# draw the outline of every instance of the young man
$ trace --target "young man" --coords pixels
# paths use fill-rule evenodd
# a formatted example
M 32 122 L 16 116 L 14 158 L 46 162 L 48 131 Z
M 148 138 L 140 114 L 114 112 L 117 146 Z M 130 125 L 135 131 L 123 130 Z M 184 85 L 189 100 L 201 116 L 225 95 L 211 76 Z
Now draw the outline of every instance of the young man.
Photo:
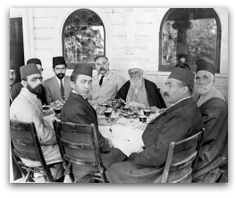
M 196 88 L 199 95 L 198 99 L 197 104 L 204 119 L 204 125 L 205 131 L 202 148 L 202 152 L 200 155 L 197 170 L 204 168 L 210 170 L 208 171 L 194 182 L 209 183 L 214 183 L 221 176 L 219 168 L 211 170 L 211 164 L 216 160 L 223 156 L 227 157 L 228 153 L 227 151 L 228 147 L 228 108 L 226 103 L 225 98 L 222 94 L 214 85 L 215 75 L 215 71 L 214 66 L 208 63 L 204 59 L 200 59 L 196 61 L 197 68 L 196 79 Z
M 101 104 L 106 102 L 110 100 L 116 96 L 117 92 L 124 83 L 124 80 L 119 75 L 114 72 L 109 71 L 109 65 L 108 58 L 105 56 L 99 56 L 95 58 L 95 66 L 98 74 L 93 76 L 91 93 L 92 99 L 95 103 L 96 104 Z
M 115 163 L 108 169 L 106 173 L 108 180 L 112 183 L 151 183 L 163 173 L 163 167 L 165 163 L 170 142 L 181 140 L 198 132 L 203 126 L 201 114 L 197 106 L 193 101 L 191 97 L 194 80 L 194 74 L 188 70 L 180 68 L 175 68 L 167 80 L 164 95 L 165 99 L 171 106 L 164 112 L 148 124 L 142 136 L 144 144 L 144 150 L 139 153 L 133 153 L 129 156 L 129 160 L 126 162 Z
M 91 89 L 92 83 L 92 68 L 86 65 L 80 65 L 75 68 L 71 76 L 71 84 L 72 90 L 70 94 L 68 99 L 64 105 L 62 109 L 61 116 L 61 121 L 66 122 L 70 122 L 82 124 L 90 124 L 94 123 L 98 128 L 97 117 L 96 112 L 87 100 L 87 98 Z M 106 141 L 100 133 L 98 133 L 98 138 L 100 149 L 101 154 L 102 152 L 102 160 L 105 167 L 109 167 L 112 163 L 124 160 L 125 156 L 120 150 L 114 149 L 110 150 L 108 142 Z M 88 182 L 89 178 L 85 177 L 96 170 L 94 168 L 87 166 L 82 166 L 74 164 L 72 167 L 74 176 L 76 181 L 81 182 Z
M 23 88 L 22 88 L 20 93 L 15 99 L 12 104 L 10 108 L 10 119 L 29 123 L 34 122 L 36 130 L 40 143 L 44 145 L 41 146 L 44 157 L 47 164 L 52 164 L 57 163 L 62 161 L 58 146 L 56 143 L 56 139 L 55 134 L 53 127 L 52 122 L 43 119 L 42 105 L 41 101 L 38 99 L 37 95 L 41 94 L 42 90 L 42 77 L 40 72 L 35 64 L 28 64 L 20 68 L 20 73 L 21 75 Z M 41 163 L 33 161 L 27 159 L 21 158 L 24 163 L 29 166 L 39 166 Z M 55 174 L 56 176 L 58 172 L 62 173 L 61 166 L 57 166 L 57 169 Z
M 55 76 L 48 79 L 44 81 L 44 86 L 45 86 L 47 102 L 50 104 L 52 102 L 54 102 L 58 100 L 62 102 L 66 100 L 68 97 L 71 90 L 70 83 L 70 78 L 69 76 L 65 76 L 67 66 L 63 56 L 59 56 L 57 57 L 53 57 L 53 70 L 55 74 Z

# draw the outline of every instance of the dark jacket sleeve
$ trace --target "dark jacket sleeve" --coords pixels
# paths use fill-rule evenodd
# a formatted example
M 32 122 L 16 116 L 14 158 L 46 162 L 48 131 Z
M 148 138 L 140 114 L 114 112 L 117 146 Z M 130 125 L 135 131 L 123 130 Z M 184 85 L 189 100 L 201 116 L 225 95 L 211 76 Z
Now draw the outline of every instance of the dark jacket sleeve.
M 190 130 L 191 132 L 191 124 L 184 118 L 180 115 L 177 115 L 173 116 L 163 124 L 160 130 L 160 134 L 155 144 L 152 145 L 136 155 L 134 160 L 135 164 L 139 165 L 155 167 L 164 165 L 167 156 L 169 145 L 172 141 L 178 141 L 186 137 L 189 132 Z M 156 127 L 152 127 L 152 130 L 158 130 L 158 126 Z
M 147 92 L 149 102 L 149 106 L 155 106 L 159 108 L 166 108 L 166 105 L 164 101 L 160 92 L 160 90 L 156 85 L 156 84 L 150 81 L 145 79 L 145 85 Z
M 126 100 L 126 99 L 130 85 L 130 81 L 127 81 L 119 90 L 117 93 L 116 97 L 115 98 L 117 99 L 122 98 L 125 102 Z
M 11 89 L 11 98 L 14 100 L 19 94 L 22 88 L 23 87 L 21 83 L 20 82 L 15 84 L 14 84 Z

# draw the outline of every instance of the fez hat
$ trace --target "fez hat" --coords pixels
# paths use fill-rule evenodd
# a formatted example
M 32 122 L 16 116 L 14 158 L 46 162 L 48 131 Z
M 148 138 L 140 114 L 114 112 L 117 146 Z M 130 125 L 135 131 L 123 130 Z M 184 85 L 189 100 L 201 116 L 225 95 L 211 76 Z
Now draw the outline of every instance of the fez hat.
M 213 74 L 213 75 L 215 74 L 215 70 L 214 66 L 203 59 L 198 59 L 196 62 L 197 68 L 196 72 L 201 71 L 199 70 L 204 70 L 209 72 Z
M 84 64 L 79 64 L 81 65 L 76 65 L 73 71 L 71 76 L 71 80 L 74 81 L 76 76 L 80 74 L 92 77 L 92 72 L 93 68 L 91 66 Z
M 36 65 L 37 64 L 32 63 L 30 64 L 28 64 L 20 67 L 20 71 L 21 79 L 25 79 L 26 77 L 31 75 L 34 74 L 40 74 L 40 73 Z
M 175 67 L 171 73 L 168 78 L 171 78 L 176 79 L 184 83 L 188 86 L 193 87 L 194 83 L 194 77 L 195 77 L 194 73 L 190 70 L 185 69 L 183 68 L 177 67 L 176 69 Z
M 57 65 L 65 65 L 67 68 L 67 65 L 63 56 L 56 56 L 58 57 L 53 57 L 53 68 Z
M 31 64 L 32 63 L 42 65 L 40 60 L 36 58 L 32 58 L 28 60 L 27 63 L 27 64 Z

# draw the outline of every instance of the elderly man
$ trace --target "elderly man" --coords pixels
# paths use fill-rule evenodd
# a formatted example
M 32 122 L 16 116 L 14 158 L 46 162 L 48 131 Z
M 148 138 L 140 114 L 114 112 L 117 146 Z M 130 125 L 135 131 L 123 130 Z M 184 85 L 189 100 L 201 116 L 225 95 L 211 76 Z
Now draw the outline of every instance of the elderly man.
M 197 106 L 193 101 L 191 97 L 194 80 L 194 74 L 188 70 L 180 68 L 175 68 L 167 80 L 166 84 L 166 88 L 164 92 L 164 96 L 166 100 L 171 106 L 164 112 L 149 123 L 142 136 L 144 144 L 144 150 L 139 153 L 133 153 L 129 156 L 129 160 L 126 162 L 115 163 L 108 169 L 106 173 L 108 180 L 112 183 L 151 183 L 161 175 L 163 171 L 162 168 L 165 162 L 170 142 L 174 141 L 178 141 L 194 134 L 200 130 L 203 125 L 201 114 Z
M 72 90 L 70 94 L 68 99 L 64 105 L 61 114 L 61 120 L 65 122 L 70 122 L 82 124 L 89 124 L 94 123 L 98 128 L 97 117 L 96 112 L 87 100 L 88 95 L 90 91 L 92 83 L 92 68 L 86 65 L 80 65 L 75 68 L 71 76 L 71 84 Z M 102 153 L 102 157 L 103 163 L 105 167 L 109 167 L 112 163 L 124 160 L 125 156 L 120 150 L 116 149 L 112 149 L 110 150 L 108 142 L 106 141 L 100 133 L 98 133 L 98 138 L 100 149 Z M 74 176 L 76 181 L 81 182 L 88 182 L 90 178 L 88 175 L 96 170 L 94 168 L 87 166 L 82 166 L 74 164 L 72 167 Z M 106 154 L 103 152 L 108 152 Z
M 11 96 L 13 100 L 18 96 L 21 90 L 21 89 L 23 86 L 22 82 L 19 82 L 17 83 L 12 87 Z M 40 73 L 41 73 L 41 75 L 43 70 L 41 61 L 37 58 L 32 58 L 27 61 L 27 64 L 36 64 L 37 67 Z M 43 105 L 46 105 L 47 103 L 45 91 L 44 87 L 42 85 L 42 91 L 38 96 L 41 101 Z
M 154 83 L 144 78 L 143 77 L 143 70 L 139 68 L 131 68 L 127 71 L 129 72 L 130 80 L 125 83 L 118 92 L 116 98 L 121 98 L 127 102 L 128 106 L 135 106 L 145 108 L 154 106 L 158 108 L 165 108 L 166 106 L 164 101 L 160 93 L 160 91 Z
M 99 56 L 95 58 L 95 66 L 98 74 L 93 76 L 92 85 L 91 95 L 92 99 L 96 104 L 100 104 L 104 103 L 108 101 L 116 96 L 117 92 L 124 83 L 124 80 L 119 75 L 114 72 L 109 71 L 109 65 L 108 58 L 105 56 Z
M 28 64 L 21 67 L 20 72 L 22 80 L 23 87 L 20 93 L 13 102 L 10 108 L 10 119 L 29 123 L 32 122 L 35 124 L 36 131 L 40 142 L 44 146 L 41 146 L 43 154 L 45 158 L 47 164 L 52 164 L 57 163 L 62 161 L 58 146 L 56 143 L 56 139 L 55 134 L 52 123 L 47 120 L 43 118 L 42 105 L 41 101 L 36 96 L 41 93 L 42 89 L 42 79 L 41 74 L 37 68 L 35 64 Z M 22 160 L 26 165 L 31 166 L 39 166 L 41 163 L 22 158 Z M 56 171 L 54 175 L 58 179 L 59 175 L 57 173 L 61 172 L 61 166 L 56 166 Z
M 199 170 L 203 169 L 208 170 L 200 177 L 196 179 L 196 182 L 211 183 L 216 182 L 219 178 L 221 174 L 219 168 L 212 170 L 210 169 L 215 165 L 211 166 L 223 156 L 227 157 L 228 127 L 228 111 L 227 104 L 224 97 L 220 91 L 214 86 L 215 75 L 214 66 L 208 63 L 204 59 L 200 59 L 196 61 L 197 68 L 196 79 L 196 88 L 199 95 L 198 99 L 197 104 L 204 119 L 204 125 L 205 131 L 202 148 L 202 153 L 200 154 L 199 161 L 197 169 Z
M 49 104 L 53 102 L 58 101 L 64 102 L 68 97 L 71 90 L 70 83 L 70 78 L 69 76 L 65 76 L 66 70 L 67 65 L 64 59 L 64 57 L 60 56 L 56 57 L 53 57 L 53 70 L 55 74 L 55 76 L 48 79 L 44 81 L 45 91 L 46 89 L 46 95 L 47 101 Z

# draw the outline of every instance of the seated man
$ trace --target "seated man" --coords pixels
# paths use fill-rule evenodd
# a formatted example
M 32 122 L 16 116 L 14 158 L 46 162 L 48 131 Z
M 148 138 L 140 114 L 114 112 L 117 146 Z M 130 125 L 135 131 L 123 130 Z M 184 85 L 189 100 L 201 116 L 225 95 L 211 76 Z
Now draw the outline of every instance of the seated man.
M 215 73 L 214 66 L 208 63 L 204 59 L 200 59 L 196 61 L 197 66 L 196 83 L 196 88 L 199 95 L 198 99 L 197 104 L 204 119 L 204 125 L 205 131 L 202 148 L 202 152 L 199 157 L 199 161 L 197 169 L 206 168 L 210 170 L 196 180 L 195 182 L 211 183 L 216 181 L 220 175 L 219 168 L 211 171 L 211 162 L 217 158 L 221 156 L 227 156 L 228 128 L 228 111 L 227 104 L 224 97 L 220 91 L 216 89 L 214 85 Z
M 199 110 L 197 106 L 193 101 L 191 97 L 191 94 L 194 82 L 194 74 L 188 70 L 180 68 L 175 68 L 167 80 L 166 85 L 166 89 L 164 92 L 164 96 L 167 102 L 172 105 L 164 112 L 157 117 L 148 124 L 142 136 L 144 144 L 144 150 L 138 153 L 133 153 L 129 156 L 129 160 L 125 162 L 115 163 L 108 169 L 106 173 L 108 180 L 112 183 L 151 183 L 156 179 L 162 175 L 165 162 L 170 142 L 181 140 L 198 132 L 203 126 L 202 118 Z
M 64 102 L 68 97 L 71 90 L 70 83 L 70 78 L 69 76 L 65 76 L 66 70 L 67 65 L 64 59 L 64 57 L 60 56 L 56 57 L 53 57 L 53 70 L 55 74 L 55 76 L 48 79 L 44 81 L 44 84 L 46 92 L 46 96 L 48 104 L 49 104 L 58 100 L 62 102 Z
M 158 108 L 165 108 L 166 106 L 164 101 L 160 93 L 160 91 L 154 83 L 144 78 L 143 77 L 143 70 L 139 68 L 132 68 L 127 72 L 129 72 L 130 80 L 125 83 L 118 92 L 116 98 L 121 98 L 126 101 L 127 105 L 130 106 L 135 106 L 143 108 L 155 106 Z
M 42 79 L 41 74 L 37 68 L 35 64 L 28 64 L 20 68 L 20 72 L 22 80 L 23 87 L 20 93 L 13 102 L 10 108 L 10 119 L 29 123 L 34 122 L 36 130 L 40 143 L 44 145 L 41 146 L 44 157 L 47 164 L 52 164 L 57 163 L 62 161 L 58 146 L 56 143 L 56 139 L 55 134 L 52 123 L 47 121 L 43 119 L 42 104 L 40 100 L 37 97 L 38 94 L 41 94 L 42 88 Z M 22 158 L 22 160 L 26 165 L 31 166 L 39 166 L 41 163 Z M 62 176 L 62 166 L 55 165 L 57 169 L 54 175 L 57 175 L 58 177 Z M 59 171 L 61 174 L 58 175 Z
M 124 80 L 117 74 L 116 73 L 109 70 L 109 65 L 108 58 L 104 56 L 99 56 L 95 58 L 95 66 L 98 73 L 96 73 L 98 74 L 93 76 L 92 82 L 91 99 L 97 104 L 101 104 L 106 102 L 110 100 L 115 97 L 118 91 L 124 83 Z
M 70 94 L 68 99 L 64 105 L 62 109 L 61 116 L 61 121 L 65 122 L 69 122 L 83 124 L 90 124 L 94 123 L 98 127 L 97 119 L 97 115 L 95 111 L 92 107 L 87 100 L 88 95 L 90 91 L 92 82 L 92 68 L 85 65 L 81 65 L 75 67 L 71 76 L 71 84 L 72 90 Z M 104 167 L 109 167 L 112 163 L 124 160 L 125 156 L 122 152 L 117 149 L 110 150 L 108 142 L 106 141 L 100 133 L 98 133 L 98 139 L 100 150 L 102 154 L 102 159 Z M 76 181 L 81 182 L 89 182 L 89 178 L 84 177 L 94 172 L 95 170 L 94 168 L 87 166 L 82 166 L 74 164 L 73 163 L 72 170 Z
M 11 96 L 13 100 L 17 97 L 21 90 L 21 89 L 23 86 L 22 82 L 19 82 L 17 83 L 12 87 Z M 27 61 L 27 64 L 36 64 L 37 67 L 40 73 L 41 73 L 41 75 L 43 70 L 42 65 L 40 60 L 36 58 L 32 58 Z M 42 91 L 38 96 L 41 101 L 43 105 L 47 105 L 47 103 L 45 91 L 44 87 L 42 85 Z

